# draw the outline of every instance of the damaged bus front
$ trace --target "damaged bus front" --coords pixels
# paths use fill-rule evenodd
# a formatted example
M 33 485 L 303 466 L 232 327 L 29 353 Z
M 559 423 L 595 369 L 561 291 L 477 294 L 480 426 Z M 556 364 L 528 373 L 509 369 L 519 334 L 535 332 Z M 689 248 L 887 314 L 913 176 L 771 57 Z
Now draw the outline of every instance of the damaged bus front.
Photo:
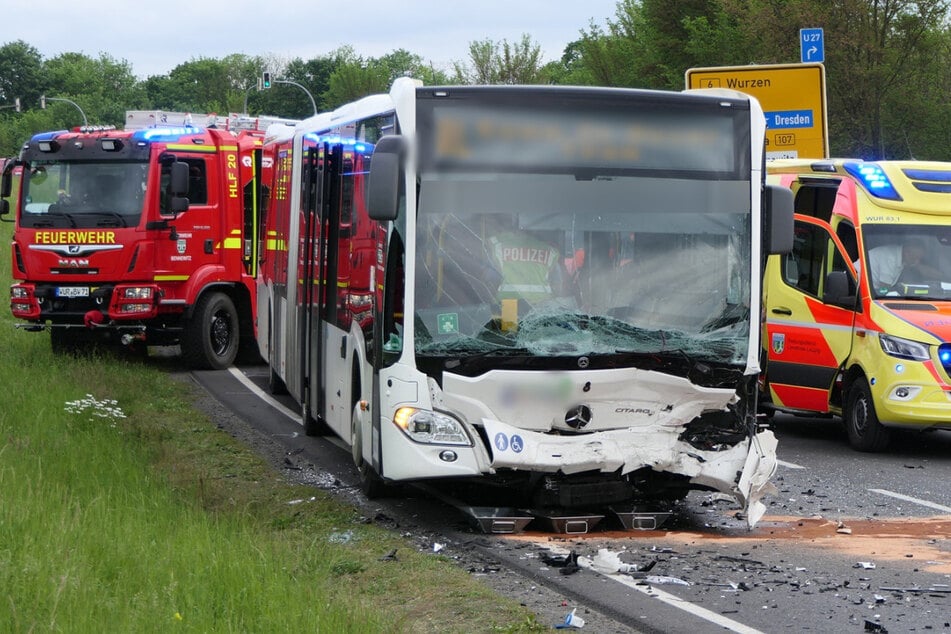
M 752 527 L 760 517 L 776 462 L 774 436 L 756 424 L 756 380 L 759 369 L 761 270 L 767 254 L 792 247 L 792 202 L 787 190 L 765 187 L 762 169 L 765 120 L 756 100 L 736 92 L 674 92 L 529 86 L 430 88 L 400 79 L 389 94 L 357 102 L 297 128 L 300 160 L 315 169 L 315 220 L 331 240 L 300 249 L 333 293 L 315 289 L 313 301 L 327 307 L 286 312 L 268 343 L 273 369 L 294 392 L 296 368 L 318 367 L 301 391 L 306 416 L 349 441 L 368 493 L 392 482 L 427 480 L 487 484 L 500 493 L 489 500 L 497 506 L 512 492 L 530 508 L 591 509 L 640 501 L 678 499 L 691 490 L 720 491 L 737 499 Z M 364 276 L 373 292 L 371 318 L 341 320 L 341 307 L 352 306 Z M 310 361 L 272 353 L 300 349 L 289 341 L 295 332 L 309 332 Z M 290 261 L 298 261 L 294 222 L 286 238 Z M 356 254 L 362 235 L 375 236 L 376 248 Z M 343 195 L 324 189 L 339 168 Z M 293 320 L 326 319 L 331 321 L 300 327 Z M 286 306 L 299 304 L 288 285 Z M 373 267 L 367 276 L 355 275 L 361 266 Z M 319 143 L 307 158 L 308 139 Z

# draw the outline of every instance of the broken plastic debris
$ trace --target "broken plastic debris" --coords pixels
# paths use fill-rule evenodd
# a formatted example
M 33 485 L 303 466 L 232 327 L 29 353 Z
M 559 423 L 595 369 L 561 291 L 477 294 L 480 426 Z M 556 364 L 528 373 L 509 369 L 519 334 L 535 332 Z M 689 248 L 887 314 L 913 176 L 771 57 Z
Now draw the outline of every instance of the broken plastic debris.
M 877 565 L 873 562 L 869 562 L 859 561 L 853 566 L 854 568 L 871 569 L 875 569 Z
M 291 500 L 286 503 L 289 505 L 295 505 L 300 504 L 304 502 L 312 502 L 316 500 L 316 497 L 312 497 L 305 499 L 297 499 Z
M 441 544 L 437 542 L 433 544 L 433 552 L 436 553 L 440 552 L 446 546 L 443 544 Z
M 556 629 L 575 628 L 580 628 L 584 627 L 585 623 L 584 619 L 581 617 L 576 615 L 576 609 L 572 609 L 572 611 L 567 614 L 563 623 L 556 625 Z
M 840 521 L 837 525 L 837 528 L 836 532 L 840 534 L 851 534 L 852 532 L 851 528 L 847 527 L 844 523 Z
M 690 582 L 676 577 L 656 575 L 647 575 L 644 579 L 645 583 L 656 585 L 676 585 L 691 586 Z
M 352 530 L 348 530 L 343 532 L 335 532 L 330 535 L 328 539 L 329 543 L 343 544 L 348 543 L 353 540 L 354 534 Z
M 879 623 L 865 619 L 864 624 L 864 630 L 867 632 L 878 632 L 883 634 L 887 634 L 888 630 L 884 626 Z
M 630 573 L 638 570 L 637 564 L 628 564 L 621 561 L 618 553 L 605 549 L 599 549 L 598 553 L 591 561 L 592 567 L 597 571 L 605 574 L 624 573 Z

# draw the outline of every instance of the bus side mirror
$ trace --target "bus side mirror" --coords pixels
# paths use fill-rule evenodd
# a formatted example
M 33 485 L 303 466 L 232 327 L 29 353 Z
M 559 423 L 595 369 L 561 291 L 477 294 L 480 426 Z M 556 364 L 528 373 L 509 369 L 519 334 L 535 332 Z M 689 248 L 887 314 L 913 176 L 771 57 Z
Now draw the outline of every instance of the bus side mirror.
M 381 138 L 374 149 L 371 160 L 367 194 L 367 207 L 369 215 L 372 219 L 380 221 L 389 221 L 397 219 L 402 189 L 403 162 L 405 154 L 405 141 L 402 136 L 394 135 L 389 135 Z
M 764 206 L 763 215 L 765 234 L 765 248 L 766 254 L 785 254 L 792 251 L 794 242 L 794 198 L 791 189 L 774 185 L 767 185 L 764 194 Z

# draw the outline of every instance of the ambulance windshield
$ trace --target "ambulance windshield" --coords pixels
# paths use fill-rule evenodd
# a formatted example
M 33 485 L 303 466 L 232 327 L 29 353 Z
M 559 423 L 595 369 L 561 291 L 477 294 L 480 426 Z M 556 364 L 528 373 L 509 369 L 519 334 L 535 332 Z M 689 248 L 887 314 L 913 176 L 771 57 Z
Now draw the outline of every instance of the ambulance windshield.
M 862 228 L 866 261 L 871 274 L 871 289 L 874 297 L 937 300 L 951 299 L 951 233 L 944 226 L 918 225 L 887 225 L 867 224 Z
M 24 173 L 23 181 L 21 225 L 25 227 L 87 228 L 136 226 L 142 213 L 148 169 L 146 162 L 81 162 L 33 161 Z

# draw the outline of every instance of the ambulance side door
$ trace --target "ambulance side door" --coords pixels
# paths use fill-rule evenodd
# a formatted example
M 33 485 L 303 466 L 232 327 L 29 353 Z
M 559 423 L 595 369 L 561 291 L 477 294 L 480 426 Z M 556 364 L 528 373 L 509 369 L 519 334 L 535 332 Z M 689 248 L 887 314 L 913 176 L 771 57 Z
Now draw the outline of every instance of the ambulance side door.
M 856 302 L 856 276 L 846 250 L 828 223 L 816 218 L 796 214 L 794 250 L 789 254 L 771 256 L 767 264 L 764 299 L 765 318 L 764 345 L 767 354 L 766 381 L 772 403 L 780 409 L 822 412 L 839 411 L 840 404 L 835 401 L 838 391 L 833 389 L 840 367 L 850 355 Z M 832 298 L 827 291 L 829 284 L 829 273 L 846 274 L 849 296 Z

